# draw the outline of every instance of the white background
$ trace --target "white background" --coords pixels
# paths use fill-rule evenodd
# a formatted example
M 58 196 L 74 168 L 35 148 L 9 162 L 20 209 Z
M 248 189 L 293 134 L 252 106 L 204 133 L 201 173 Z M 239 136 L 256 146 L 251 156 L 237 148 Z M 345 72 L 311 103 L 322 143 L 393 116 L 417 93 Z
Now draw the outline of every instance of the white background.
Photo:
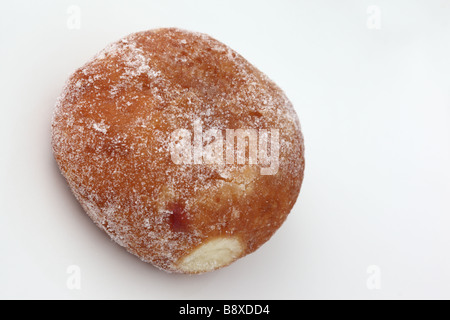
M 5 1 L 0 1 L 0 128 L 1 132 L 0 183 L 0 298 L 85 299 L 412 299 L 450 298 L 450 1 L 352 0 L 270 1 Z M 107 44 L 135 31 L 172 26 L 207 33 L 235 49 L 281 86 L 294 104 L 303 127 L 307 151 L 307 168 L 301 195 L 287 221 L 271 240 L 256 252 L 221 270 L 198 276 L 167 274 L 139 260 L 114 243 L 92 223 L 70 192 L 53 159 L 50 144 L 50 121 L 55 102 L 67 77 Z M 81 289 L 72 291 L 67 285 L 70 265 L 77 265 L 81 273 Z M 72 29 L 74 18 L 71 4 L 79 8 L 80 29 Z M 378 279 L 381 287 L 370 286 Z

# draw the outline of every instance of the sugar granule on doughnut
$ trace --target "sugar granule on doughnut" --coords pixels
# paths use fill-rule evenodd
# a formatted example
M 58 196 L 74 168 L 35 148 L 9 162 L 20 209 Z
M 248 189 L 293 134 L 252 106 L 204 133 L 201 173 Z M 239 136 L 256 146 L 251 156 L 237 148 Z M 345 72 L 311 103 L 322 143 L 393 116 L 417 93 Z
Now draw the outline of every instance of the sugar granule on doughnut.
M 227 46 L 207 35 L 173 28 L 163 28 L 132 34 L 108 46 L 70 76 L 57 102 L 52 123 L 52 145 L 55 159 L 75 196 L 92 220 L 116 242 L 141 259 L 169 272 L 202 273 L 221 268 L 254 251 L 269 239 L 286 219 L 299 195 L 304 173 L 304 145 L 299 121 L 291 103 L 281 89 L 265 75 Z

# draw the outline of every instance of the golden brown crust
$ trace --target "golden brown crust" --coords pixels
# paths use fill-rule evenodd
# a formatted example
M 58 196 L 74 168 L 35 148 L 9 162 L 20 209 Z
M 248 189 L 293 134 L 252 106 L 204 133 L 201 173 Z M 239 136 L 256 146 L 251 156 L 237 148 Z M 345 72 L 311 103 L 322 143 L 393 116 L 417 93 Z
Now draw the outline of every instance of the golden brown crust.
M 190 272 L 178 266 L 179 261 L 208 240 L 223 237 L 240 239 L 238 258 L 254 251 L 271 237 L 284 221 L 295 203 L 302 183 L 304 167 L 304 147 L 299 122 L 291 104 L 280 88 L 233 50 L 207 35 L 176 29 L 157 29 L 130 35 L 108 46 L 70 77 L 57 103 L 52 126 L 53 132 L 52 143 L 56 161 L 75 195 L 94 222 L 131 253 L 167 271 Z M 170 153 L 171 133 L 181 128 L 193 131 L 195 121 L 200 121 L 203 131 L 213 128 L 225 133 L 226 129 L 278 129 L 280 145 L 278 171 L 273 175 L 260 175 L 261 164 L 175 164 Z

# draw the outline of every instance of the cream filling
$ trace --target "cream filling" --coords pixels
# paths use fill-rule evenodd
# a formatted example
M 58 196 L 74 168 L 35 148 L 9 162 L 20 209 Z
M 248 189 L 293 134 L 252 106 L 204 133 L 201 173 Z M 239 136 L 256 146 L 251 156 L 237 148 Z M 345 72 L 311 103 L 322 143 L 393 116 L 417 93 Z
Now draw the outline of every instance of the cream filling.
M 238 258 L 243 253 L 243 247 L 240 241 L 237 237 L 218 237 L 210 240 L 196 248 L 190 253 L 182 258 L 178 263 L 178 268 L 182 271 L 188 273 L 199 273 L 211 271 L 229 264 Z

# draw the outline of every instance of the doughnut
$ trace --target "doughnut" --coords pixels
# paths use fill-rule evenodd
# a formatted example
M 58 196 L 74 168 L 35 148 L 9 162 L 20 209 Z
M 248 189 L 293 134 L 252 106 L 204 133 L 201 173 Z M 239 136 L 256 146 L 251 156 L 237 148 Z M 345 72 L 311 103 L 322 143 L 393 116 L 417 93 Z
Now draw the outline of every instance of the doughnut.
M 226 45 L 205 34 L 173 28 L 160 28 L 131 34 L 109 45 L 70 76 L 57 100 L 52 119 L 52 149 L 56 163 L 74 195 L 90 218 L 118 244 L 142 260 L 168 272 L 199 274 L 222 268 L 253 252 L 272 237 L 284 222 L 297 200 L 303 179 L 305 165 L 303 136 L 298 118 L 292 104 L 281 89 L 263 73 Z M 286 243 L 286 255 L 296 245 Z

